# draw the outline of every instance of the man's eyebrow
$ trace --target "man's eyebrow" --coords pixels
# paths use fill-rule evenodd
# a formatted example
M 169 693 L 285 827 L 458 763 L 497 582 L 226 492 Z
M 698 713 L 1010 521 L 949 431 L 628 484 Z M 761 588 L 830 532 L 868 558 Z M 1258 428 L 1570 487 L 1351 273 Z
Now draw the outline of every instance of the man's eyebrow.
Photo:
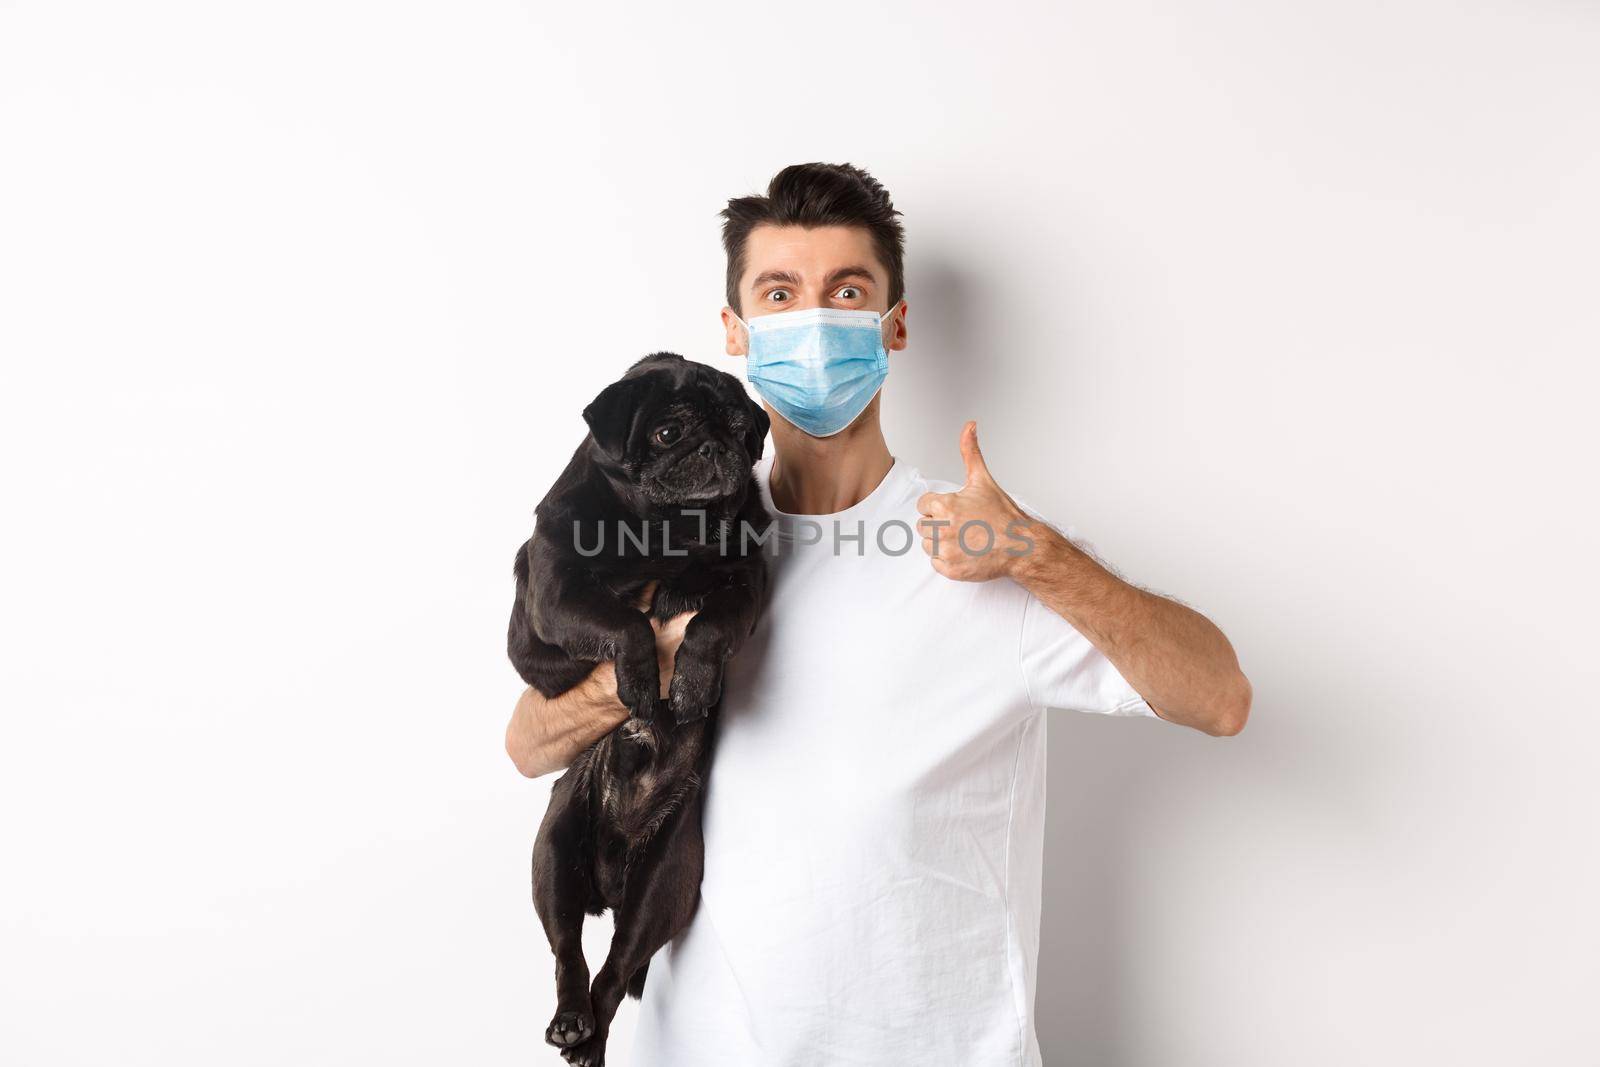
M 870 282 L 876 283 L 876 277 L 866 266 L 854 265 L 837 269 L 828 276 L 827 288 L 831 288 L 843 280 L 853 277 L 863 278 Z
M 758 275 L 751 283 L 752 289 L 759 288 L 770 282 L 777 282 L 795 286 L 799 286 L 801 282 L 799 276 L 791 272 L 776 270 L 769 270 Z

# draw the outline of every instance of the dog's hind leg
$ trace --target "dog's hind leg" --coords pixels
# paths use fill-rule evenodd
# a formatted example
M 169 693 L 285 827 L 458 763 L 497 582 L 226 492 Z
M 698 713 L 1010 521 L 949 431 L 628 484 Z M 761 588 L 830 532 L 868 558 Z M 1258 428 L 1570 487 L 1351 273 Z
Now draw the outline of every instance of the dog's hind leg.
M 649 965 L 648 961 L 640 965 L 629 982 L 627 988 L 627 994 L 632 996 L 636 999 L 641 999 L 644 988 Z
M 591 890 L 590 859 L 587 846 L 586 806 L 575 790 L 576 771 L 570 771 L 554 784 L 549 804 L 536 839 L 533 856 L 533 901 L 555 957 L 557 1008 L 545 1035 L 548 1043 L 564 1048 L 583 1042 L 595 1032 L 594 1017 L 590 1002 L 588 965 L 583 953 L 581 934 Z
M 591 996 L 597 1030 L 588 1040 L 562 1051 L 563 1058 L 582 1067 L 602 1067 L 610 1024 L 627 989 L 636 981 L 642 993 L 643 971 L 654 953 L 689 925 L 698 904 L 703 864 L 703 843 L 701 823 L 701 794 L 698 787 L 661 827 L 629 873 L 623 904 L 615 910 L 615 930 L 608 957 L 595 977 Z

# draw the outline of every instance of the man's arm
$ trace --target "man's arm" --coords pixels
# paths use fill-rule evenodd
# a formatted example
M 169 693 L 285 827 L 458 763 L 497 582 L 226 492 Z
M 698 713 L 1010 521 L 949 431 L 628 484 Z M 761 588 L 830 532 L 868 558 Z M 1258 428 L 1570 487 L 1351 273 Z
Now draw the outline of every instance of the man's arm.
M 529 687 L 518 700 L 506 732 L 506 752 L 521 774 L 531 778 L 565 769 L 582 752 L 629 717 L 629 710 L 618 699 L 613 662 L 600 663 L 580 684 L 550 699 Z M 667 696 L 677 650 L 693 613 L 684 613 L 666 622 L 650 619 L 655 632 L 661 679 L 661 696 Z M 654 587 L 646 592 L 646 607 Z
M 956 580 L 980 581 L 1010 576 L 1083 634 L 1113 665 L 1160 717 L 1218 736 L 1238 734 L 1247 721 L 1253 691 L 1228 640 L 1214 624 L 1192 609 L 1123 582 L 1047 525 L 1034 521 L 995 482 L 979 453 L 975 423 L 966 424 L 960 444 L 967 468 L 967 483 L 955 494 L 925 494 L 919 502 L 924 547 L 937 571 Z M 961 550 L 958 533 L 966 522 L 984 522 L 995 535 L 994 551 L 973 556 Z M 1021 528 L 1034 543 L 1030 551 L 1017 555 L 1007 555 L 1006 530 Z
M 506 732 L 506 751 L 519 772 L 531 778 L 564 769 L 585 749 L 628 718 L 629 710 L 617 699 L 614 663 L 600 663 L 579 685 L 553 698 L 547 698 L 531 687 L 526 688 L 517 702 Z
M 1244 729 L 1251 702 L 1251 688 L 1226 637 L 1214 624 L 1193 609 L 1123 582 L 1047 525 L 1035 522 L 1028 533 L 1035 541 L 1033 552 L 1015 559 L 1011 576 L 1086 637 L 1114 666 L 1160 717 L 1218 736 L 1232 736 Z

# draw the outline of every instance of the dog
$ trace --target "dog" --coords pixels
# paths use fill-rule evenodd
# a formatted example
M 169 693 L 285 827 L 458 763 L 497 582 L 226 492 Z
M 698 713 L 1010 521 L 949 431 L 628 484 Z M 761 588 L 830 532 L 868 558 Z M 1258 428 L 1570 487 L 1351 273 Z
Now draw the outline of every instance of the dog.
M 536 510 L 535 532 L 515 557 L 516 594 L 508 632 L 508 655 L 525 682 L 549 698 L 571 689 L 600 662 L 614 659 L 618 700 L 630 710 L 628 720 L 584 751 L 554 785 L 533 852 L 533 898 L 555 958 L 558 1004 L 545 1038 L 572 1064 L 601 1067 L 610 1024 L 625 993 L 640 997 L 651 955 L 689 925 L 697 906 L 702 869 L 701 800 L 711 758 L 725 663 L 753 631 L 766 602 L 767 570 L 761 546 L 769 520 L 753 475 L 771 422 L 737 378 L 664 351 L 645 357 L 600 393 L 582 412 L 590 432 Z M 585 913 L 598 915 L 610 907 L 616 928 L 609 955 L 591 983 L 580 939 Z M 668 696 L 662 700 L 653 618 L 663 620 L 694 611 L 676 655 Z M 657 583 L 647 614 L 636 606 L 651 582 Z

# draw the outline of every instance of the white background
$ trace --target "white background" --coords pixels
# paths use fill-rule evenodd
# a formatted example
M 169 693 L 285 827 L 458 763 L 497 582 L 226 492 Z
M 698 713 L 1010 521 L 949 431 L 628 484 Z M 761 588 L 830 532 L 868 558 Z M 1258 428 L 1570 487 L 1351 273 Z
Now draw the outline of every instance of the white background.
M 1581 2 L 1144 3 L 632 6 L 472 3 L 0 4 L 0 439 L 4 522 L 0 769 L 0 1059 L 26 1065 L 558 1064 L 540 1040 L 554 1000 L 551 961 L 528 899 L 528 852 L 549 782 L 521 780 L 501 748 L 518 682 L 502 651 L 512 560 L 539 498 L 582 434 L 580 407 L 636 356 L 665 347 L 720 365 L 718 208 L 792 161 L 854 161 L 887 183 L 908 224 L 910 350 L 896 356 L 885 397 L 890 446 L 933 476 L 958 477 L 960 422 L 974 416 L 1001 484 L 1089 536 L 1128 577 L 1200 607 L 1232 636 L 1257 693 L 1249 730 L 1225 743 L 1160 723 L 1052 716 L 1045 930 L 1037 1017 L 1047 1063 L 1105 1067 L 1595 1063 L 1597 920 L 1594 418 L 1600 308 L 1600 10 Z M 615 1033 L 613 1063 L 629 1063 L 631 1000 Z

